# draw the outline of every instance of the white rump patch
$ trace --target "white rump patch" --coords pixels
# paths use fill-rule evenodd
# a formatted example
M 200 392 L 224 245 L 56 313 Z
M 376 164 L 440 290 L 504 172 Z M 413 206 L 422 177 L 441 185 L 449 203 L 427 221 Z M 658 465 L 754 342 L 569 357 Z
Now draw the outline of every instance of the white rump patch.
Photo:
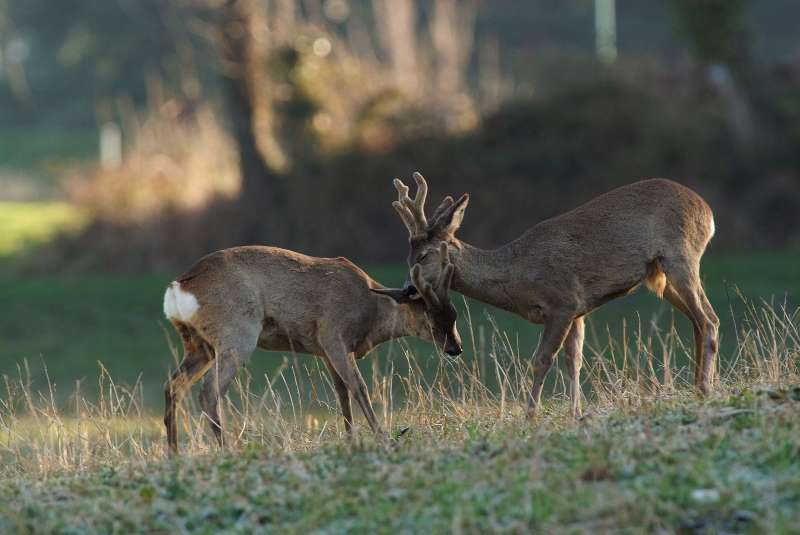
M 715 224 L 713 216 L 711 218 L 710 224 L 711 236 L 709 237 L 713 237 L 715 234 Z
M 194 295 L 181 289 L 180 283 L 173 281 L 167 289 L 164 298 L 164 312 L 167 319 L 189 322 L 196 313 L 199 308 L 199 303 Z

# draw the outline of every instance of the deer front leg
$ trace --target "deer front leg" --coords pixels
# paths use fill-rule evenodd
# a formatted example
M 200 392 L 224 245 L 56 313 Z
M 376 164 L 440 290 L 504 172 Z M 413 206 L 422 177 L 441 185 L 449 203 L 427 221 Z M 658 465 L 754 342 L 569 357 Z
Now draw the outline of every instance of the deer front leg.
M 349 437 L 352 435 L 352 416 L 350 395 L 346 384 L 333 367 L 330 361 L 327 357 L 323 357 L 326 365 L 332 378 L 339 403 L 345 423 L 345 429 Z
M 336 342 L 325 347 L 327 357 L 333 369 L 345 384 L 347 389 L 353 396 L 360 407 L 372 431 L 381 438 L 388 438 L 380 425 L 371 404 L 367 386 L 356 364 L 353 353 L 347 350 L 342 343 Z
M 529 399 L 528 416 L 530 420 L 535 417 L 539 409 L 544 379 L 552 364 L 557 353 L 563 344 L 567 334 L 573 323 L 573 316 L 556 316 L 545 320 L 544 329 L 540 343 L 534 358 L 534 377 L 533 384 Z

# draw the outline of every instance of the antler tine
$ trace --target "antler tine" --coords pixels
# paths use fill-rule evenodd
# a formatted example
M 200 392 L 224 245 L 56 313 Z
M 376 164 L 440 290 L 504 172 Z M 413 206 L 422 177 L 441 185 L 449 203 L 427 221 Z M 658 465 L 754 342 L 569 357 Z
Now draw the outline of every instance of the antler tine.
M 413 235 L 415 232 L 415 225 L 413 217 L 410 211 L 398 201 L 393 201 L 392 206 L 401 218 L 408 231 Z
M 406 198 L 408 198 L 409 187 L 404 184 L 400 179 L 395 178 L 393 181 L 395 187 L 398 192 L 399 198 L 398 200 L 402 202 Z
M 409 187 L 397 178 L 393 182 L 395 187 L 398 192 L 398 202 L 407 212 L 407 214 L 401 214 L 412 236 L 425 234 L 427 230 L 427 222 L 424 211 L 424 206 L 427 195 L 427 185 L 423 177 L 419 173 L 415 173 L 414 178 L 417 185 L 417 192 L 413 201 L 409 195 Z M 411 226 L 409 226 L 407 220 L 410 216 Z
M 439 251 L 440 259 L 440 272 L 435 286 L 436 292 L 443 292 L 446 294 L 449 290 L 450 280 L 454 271 L 454 267 L 449 257 L 449 250 L 446 242 L 441 242 Z
M 439 252 L 441 268 L 443 269 L 450 263 L 448 246 L 446 242 L 442 241 L 441 243 L 440 241 Z
M 392 205 L 403 221 L 411 236 L 417 234 L 417 225 L 413 214 L 406 204 L 412 200 L 408 197 L 409 188 L 400 180 L 395 177 L 393 184 L 398 193 L 398 200 L 393 202 Z
M 414 200 L 414 204 L 421 222 L 425 223 L 425 227 L 427 227 L 427 223 L 424 211 L 426 199 L 427 199 L 428 187 L 425 178 L 418 172 L 414 172 L 413 177 L 417 185 L 417 192 Z
M 411 270 L 411 278 L 412 282 L 423 299 L 429 307 L 439 306 L 440 302 L 438 297 L 432 287 L 421 277 L 422 270 L 420 264 L 415 264 Z

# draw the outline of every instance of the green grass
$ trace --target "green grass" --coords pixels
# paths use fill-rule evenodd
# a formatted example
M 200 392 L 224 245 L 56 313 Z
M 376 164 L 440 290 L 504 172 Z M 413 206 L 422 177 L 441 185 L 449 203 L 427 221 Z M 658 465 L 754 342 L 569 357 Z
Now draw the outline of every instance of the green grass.
M 412 430 L 387 447 L 373 440 L 362 427 L 358 440 L 347 441 L 337 426 L 270 438 L 220 453 L 187 452 L 177 460 L 165 460 L 155 445 L 163 440 L 157 422 L 131 419 L 116 422 L 101 432 L 81 434 L 81 441 L 52 440 L 52 450 L 37 450 L 36 457 L 17 450 L 19 464 L 7 464 L 0 485 L 0 532 L 17 533 L 318 533 L 527 533 L 621 533 L 794 533 L 800 517 L 800 386 L 782 390 L 728 389 L 726 384 L 714 399 L 702 403 L 686 392 L 664 390 L 630 405 L 621 391 L 613 407 L 590 406 L 594 416 L 576 423 L 556 407 L 534 424 L 523 421 L 520 410 L 499 410 L 490 404 L 464 408 L 449 397 L 429 399 L 436 404 L 414 415 L 404 411 L 396 418 Z M 118 458 L 102 453 L 107 441 L 136 445 Z M 102 423 L 85 420 L 83 427 L 101 429 Z M 131 431 L 131 421 L 145 432 Z

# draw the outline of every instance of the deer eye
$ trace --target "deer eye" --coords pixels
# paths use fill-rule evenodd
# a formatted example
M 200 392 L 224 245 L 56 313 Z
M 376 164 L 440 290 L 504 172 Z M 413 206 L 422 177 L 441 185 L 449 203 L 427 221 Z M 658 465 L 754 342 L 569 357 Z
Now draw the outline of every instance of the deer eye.
M 427 257 L 429 256 L 429 251 L 428 253 L 427 251 L 420 255 L 420 256 L 418 259 L 418 261 L 422 261 L 423 260 Z

